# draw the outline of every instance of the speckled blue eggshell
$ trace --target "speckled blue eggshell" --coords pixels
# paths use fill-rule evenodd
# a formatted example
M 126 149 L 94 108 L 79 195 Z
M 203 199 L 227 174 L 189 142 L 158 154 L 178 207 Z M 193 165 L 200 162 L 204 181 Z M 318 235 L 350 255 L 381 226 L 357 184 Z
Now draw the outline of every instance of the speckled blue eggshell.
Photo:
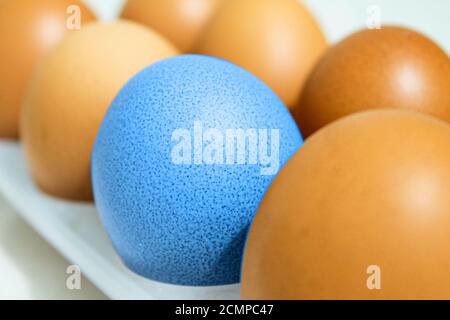
M 175 284 L 197 286 L 230 284 L 239 282 L 241 261 L 248 228 L 264 195 L 274 176 L 261 175 L 261 165 L 194 164 L 174 165 L 170 153 L 176 143 L 172 140 L 172 133 L 179 128 L 193 130 L 194 121 L 201 121 L 205 130 L 212 127 L 221 130 L 240 128 L 244 129 L 255 128 L 280 129 L 280 169 L 302 144 L 301 134 L 286 108 L 275 94 L 261 81 L 247 71 L 226 61 L 210 57 L 197 55 L 183 55 L 158 62 L 140 72 L 125 85 L 112 104 L 104 119 L 96 141 L 92 159 L 92 170 L 95 199 L 104 225 L 117 251 L 127 266 L 138 274 L 154 280 Z

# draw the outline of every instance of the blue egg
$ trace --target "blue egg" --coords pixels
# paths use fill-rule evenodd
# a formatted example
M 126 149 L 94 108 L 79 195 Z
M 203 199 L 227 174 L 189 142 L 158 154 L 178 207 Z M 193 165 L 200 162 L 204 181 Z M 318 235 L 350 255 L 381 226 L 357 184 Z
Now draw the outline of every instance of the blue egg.
M 239 283 L 241 262 L 248 228 L 265 193 L 277 173 L 303 143 L 301 135 L 289 112 L 276 95 L 260 80 L 240 67 L 220 59 L 198 55 L 183 55 L 158 62 L 140 72 L 125 85 L 112 104 L 103 121 L 97 137 L 92 157 L 92 171 L 95 200 L 105 227 L 115 248 L 127 266 L 135 272 L 150 279 L 174 284 L 200 286 Z

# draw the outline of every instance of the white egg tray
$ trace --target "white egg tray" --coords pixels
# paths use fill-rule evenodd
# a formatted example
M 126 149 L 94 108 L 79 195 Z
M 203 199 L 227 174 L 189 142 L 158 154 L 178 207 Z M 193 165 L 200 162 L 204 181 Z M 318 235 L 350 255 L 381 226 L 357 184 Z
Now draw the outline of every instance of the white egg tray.
M 239 299 L 239 284 L 234 285 L 211 287 L 191 287 L 170 285 L 149 280 L 134 274 L 125 267 L 115 252 L 100 221 L 94 204 L 77 203 L 59 200 L 48 196 L 39 191 L 33 182 L 26 167 L 22 150 L 19 144 L 0 141 L 0 191 L 11 205 L 36 231 L 62 254 L 71 264 L 79 266 L 83 275 L 87 278 L 111 299 L 170 299 L 174 300 L 183 299 L 189 300 L 204 299 Z

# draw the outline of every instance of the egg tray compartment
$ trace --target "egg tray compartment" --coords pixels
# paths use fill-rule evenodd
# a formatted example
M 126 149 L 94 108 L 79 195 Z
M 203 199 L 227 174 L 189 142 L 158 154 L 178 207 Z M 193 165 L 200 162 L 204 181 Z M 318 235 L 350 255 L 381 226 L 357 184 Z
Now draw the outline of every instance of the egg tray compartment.
M 22 218 L 69 261 L 67 265 L 72 264 L 80 267 L 82 275 L 87 278 L 111 299 L 171 299 L 175 300 L 182 299 L 190 300 L 203 299 L 239 299 L 239 284 L 233 285 L 209 287 L 194 287 L 170 285 L 146 279 L 131 272 L 125 267 L 114 250 L 99 219 L 96 209 L 93 204 L 77 203 L 59 200 L 48 196 L 39 191 L 33 182 L 27 170 L 20 144 L 0 141 L 0 192 Z

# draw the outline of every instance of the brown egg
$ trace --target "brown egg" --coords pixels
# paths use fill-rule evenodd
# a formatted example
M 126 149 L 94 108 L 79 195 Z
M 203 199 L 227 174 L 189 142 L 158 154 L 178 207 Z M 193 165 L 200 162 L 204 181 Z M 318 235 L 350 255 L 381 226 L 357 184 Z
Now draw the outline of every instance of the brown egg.
M 25 101 L 21 124 L 21 132 L 28 162 L 33 177 L 42 190 L 54 196 L 75 200 L 92 200 L 90 176 L 90 156 L 95 137 L 105 112 L 119 90 L 130 78 L 143 68 L 152 63 L 163 58 L 175 55 L 176 51 L 171 44 L 158 34 L 145 27 L 132 22 L 119 21 L 112 23 L 93 23 L 66 37 L 56 49 L 46 56 L 34 75 Z
M 276 179 L 264 199 L 251 228 L 243 265 L 242 298 L 250 299 L 450 299 L 450 197 L 450 126 L 439 119 L 415 112 L 399 110 L 374 110 L 352 115 L 331 124 L 311 137 L 289 162 Z
M 26 86 L 33 69 L 42 56 L 57 44 L 63 37 L 70 27 L 78 27 L 74 24 L 78 19 L 78 12 L 80 19 L 80 26 L 84 23 L 95 20 L 93 15 L 79 0 L 2 0 L 0 4 L 0 37 L 1 41 L 0 48 L 0 138 L 16 139 L 18 135 L 18 126 L 21 103 Z M 79 8 L 73 7 L 75 4 Z
M 364 30 L 350 36 L 329 50 L 313 71 L 306 84 L 299 105 L 294 109 L 293 113 L 305 137 L 310 135 L 323 126 L 343 116 L 356 112 L 368 109 L 383 108 L 398 108 L 419 111 L 439 117 L 444 120 L 450 122 L 450 60 L 446 53 L 430 40 L 417 32 L 397 27 L 386 27 L 379 30 Z
M 327 46 L 325 38 L 315 20 L 305 8 L 296 0 L 227 0 L 212 20 L 200 41 L 197 52 L 226 59 L 245 68 L 267 83 L 288 107 L 294 106 L 297 102 L 306 78 L 312 68 Z
M 214 14 L 223 0 L 128 0 L 124 8 L 122 15 L 123 18 L 130 19 L 142 23 L 151 27 L 165 36 L 170 40 L 183 52 L 191 52 L 212 15 Z

